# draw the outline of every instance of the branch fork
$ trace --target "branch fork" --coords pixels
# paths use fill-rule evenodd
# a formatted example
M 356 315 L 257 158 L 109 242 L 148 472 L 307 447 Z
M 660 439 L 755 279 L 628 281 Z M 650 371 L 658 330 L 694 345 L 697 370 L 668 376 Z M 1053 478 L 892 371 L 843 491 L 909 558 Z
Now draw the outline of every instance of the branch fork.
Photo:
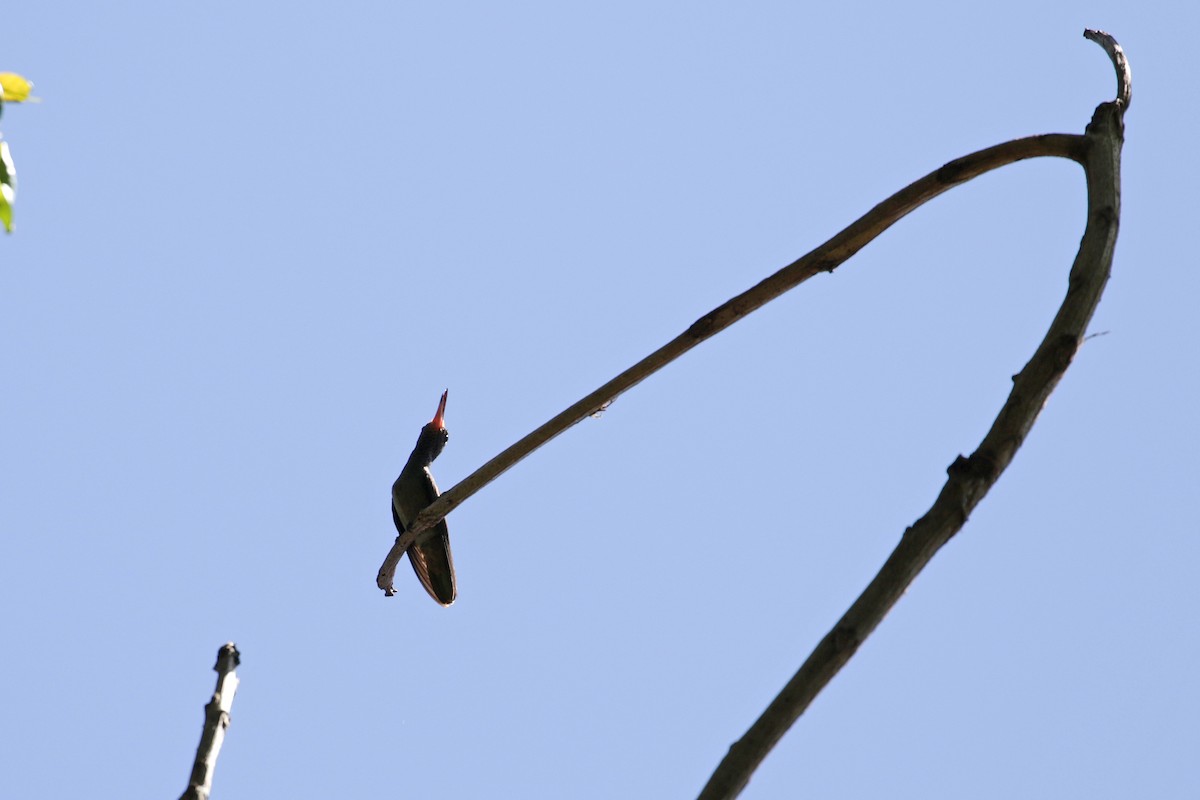
M 398 537 L 377 575 L 377 585 L 391 596 L 395 567 L 413 541 L 480 489 L 542 445 L 607 404 L 684 353 L 814 275 L 832 271 L 908 213 L 947 190 L 994 169 L 1033 157 L 1062 157 L 1081 164 L 1087 181 L 1087 223 L 1080 247 L 1070 271 L 1067 293 L 1045 336 L 1024 368 L 1014 377 L 1012 390 L 982 442 L 970 456 L 959 455 L 947 469 L 948 479 L 928 512 L 907 529 L 881 569 L 745 734 L 734 743 L 700 794 L 701 800 L 724 800 L 738 796 L 759 764 L 867 638 L 937 552 L 963 527 L 969 516 L 1011 462 L 1087 334 L 1087 328 L 1109 278 L 1118 228 L 1120 203 L 1120 158 L 1123 141 L 1123 117 L 1131 102 L 1131 70 L 1122 49 L 1108 33 L 1087 29 L 1083 36 L 1105 48 L 1117 76 L 1117 98 L 1098 106 L 1084 134 L 1046 134 L 1006 142 L 951 161 L 887 198 L 828 241 L 697 320 L 686 331 L 554 417 L 497 455 L 421 511 L 405 533 Z

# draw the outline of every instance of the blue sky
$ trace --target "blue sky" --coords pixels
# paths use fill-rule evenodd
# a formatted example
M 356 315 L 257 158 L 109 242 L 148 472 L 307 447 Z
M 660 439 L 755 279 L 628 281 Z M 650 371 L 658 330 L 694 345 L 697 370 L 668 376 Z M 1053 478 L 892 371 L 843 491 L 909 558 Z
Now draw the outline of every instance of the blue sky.
M 719 761 L 870 578 L 905 529 L 933 500 L 955 455 L 974 449 L 1059 304 L 1083 226 L 1084 186 L 1077 166 L 1047 161 L 1010 166 L 934 200 L 831 275 L 814 279 L 676 362 L 507 473 L 449 517 L 460 599 L 439 609 L 402 563 L 395 598 L 384 599 L 372 581 L 393 536 L 389 486 L 447 386 L 450 443 L 433 470 L 444 488 L 731 296 L 823 241 L 893 191 L 956 156 L 1020 135 L 1082 131 L 1095 105 L 1115 95 L 1112 67 L 1082 28 L 1111 30 L 1132 59 L 1135 97 L 1127 119 L 1122 227 L 1111 281 L 1087 342 L 1008 472 L 874 635 L 761 767 L 745 797 L 1192 798 L 1200 736 L 1196 427 L 1194 195 L 1197 77 L 1192 4 L 1014 3 L 1003 12 L 945 5 L 653 4 L 95 3 L 43 3 L 6 7 L 3 69 L 26 74 L 43 103 L 6 108 L 1 123 L 21 177 L 14 235 L 0 239 L 0 591 L 9 645 L 2 797 L 175 797 L 185 785 L 220 643 L 236 640 L 245 661 L 214 797 L 685 797 L 696 793 Z

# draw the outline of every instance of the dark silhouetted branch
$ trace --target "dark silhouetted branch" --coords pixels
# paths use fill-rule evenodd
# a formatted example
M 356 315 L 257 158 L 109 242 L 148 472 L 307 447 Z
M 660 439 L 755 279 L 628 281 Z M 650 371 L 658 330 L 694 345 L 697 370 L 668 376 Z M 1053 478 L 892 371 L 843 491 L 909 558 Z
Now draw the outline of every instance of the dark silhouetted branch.
M 403 535 L 398 536 L 377 574 L 377 586 L 392 596 L 394 575 L 399 560 L 418 535 L 437 523 L 461 503 L 532 452 L 583 419 L 602 410 L 618 396 L 712 336 L 815 275 L 830 272 L 910 212 L 949 189 L 996 168 L 1030 158 L 1052 156 L 1081 160 L 1085 147 L 1084 137 L 1070 134 L 1046 134 L 1011 141 L 982 150 L 950 162 L 889 197 L 825 243 L 698 319 L 683 333 L 558 414 L 484 464 L 421 511 Z
M 1083 340 L 1110 273 L 1118 226 L 1120 202 L 1120 157 L 1123 140 L 1123 114 L 1130 101 L 1129 70 L 1121 50 L 1107 34 L 1088 31 L 1088 38 L 1102 43 L 1118 71 L 1118 100 L 1098 106 L 1079 150 L 1087 181 L 1088 211 L 1086 229 L 1070 273 L 1066 296 L 1048 331 L 1027 365 L 1013 379 L 1013 389 L 989 431 L 971 457 L 960 456 L 948 467 L 948 479 L 930 510 L 907 530 L 883 567 L 749 730 L 731 748 L 702 791 L 700 800 L 729 800 L 741 792 L 760 763 L 826 685 L 849 660 L 938 550 L 958 531 L 1013 458 Z

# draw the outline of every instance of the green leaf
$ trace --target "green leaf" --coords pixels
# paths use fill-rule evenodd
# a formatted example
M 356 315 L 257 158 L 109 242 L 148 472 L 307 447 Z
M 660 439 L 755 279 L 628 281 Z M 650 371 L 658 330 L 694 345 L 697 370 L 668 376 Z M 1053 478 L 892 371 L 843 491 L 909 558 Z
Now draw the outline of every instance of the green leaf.
M 15 201 L 16 189 L 16 171 L 7 142 L 0 140 L 0 221 L 8 233 L 13 232 L 13 215 L 12 206 Z

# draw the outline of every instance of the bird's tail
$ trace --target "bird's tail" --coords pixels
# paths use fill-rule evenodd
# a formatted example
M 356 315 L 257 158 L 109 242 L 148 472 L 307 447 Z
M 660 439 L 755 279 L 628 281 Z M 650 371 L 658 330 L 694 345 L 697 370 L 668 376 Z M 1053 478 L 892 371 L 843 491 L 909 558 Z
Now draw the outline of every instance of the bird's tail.
M 456 600 L 456 581 L 447 527 L 444 521 L 425 534 L 409 548 L 407 552 L 415 573 L 426 590 L 434 600 L 443 606 L 450 606 Z

